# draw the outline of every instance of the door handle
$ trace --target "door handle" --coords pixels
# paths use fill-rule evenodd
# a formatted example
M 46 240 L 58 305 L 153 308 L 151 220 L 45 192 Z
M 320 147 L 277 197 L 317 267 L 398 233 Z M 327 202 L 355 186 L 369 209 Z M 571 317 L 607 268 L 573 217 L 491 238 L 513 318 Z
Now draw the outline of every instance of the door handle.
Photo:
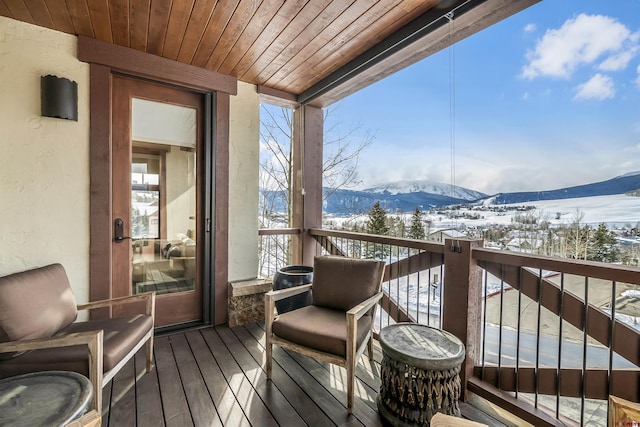
M 124 234 L 124 223 L 122 219 L 120 218 L 116 218 L 114 222 L 114 238 L 115 242 L 120 243 L 124 240 L 127 239 L 131 239 L 131 237 L 125 237 Z

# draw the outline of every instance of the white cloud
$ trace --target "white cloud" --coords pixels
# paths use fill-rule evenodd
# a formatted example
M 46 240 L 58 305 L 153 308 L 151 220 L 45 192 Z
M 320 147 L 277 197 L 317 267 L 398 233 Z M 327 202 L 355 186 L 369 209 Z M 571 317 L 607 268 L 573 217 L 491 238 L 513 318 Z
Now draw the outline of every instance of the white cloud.
M 583 84 L 577 86 L 577 92 L 574 99 L 579 100 L 586 100 L 590 99 L 601 100 L 612 98 L 615 94 L 615 89 L 613 80 L 608 76 L 597 73 L 590 80 Z
M 635 79 L 636 84 L 640 87 L 640 65 L 638 65 L 637 70 L 638 76 L 636 80 Z
M 589 15 L 581 14 L 576 17 L 568 20 L 558 29 L 548 29 L 532 51 L 527 52 L 528 63 L 523 69 L 522 74 L 524 78 L 532 79 L 541 76 L 568 78 L 578 66 L 593 63 L 603 56 L 608 54 L 612 56 L 605 59 L 601 65 L 607 67 L 621 66 L 622 62 L 626 64 L 637 51 L 637 39 L 636 34 L 632 34 L 627 27 L 614 19 L 603 15 Z M 629 59 L 624 62 L 629 54 L 624 52 L 631 52 Z
M 522 97 L 523 100 L 528 100 L 529 98 L 529 93 L 527 92 L 525 92 Z
M 598 69 L 605 71 L 617 71 L 626 69 L 629 63 L 638 52 L 638 46 L 617 53 L 606 58 L 603 62 L 599 64 Z
M 524 32 L 527 33 L 531 33 L 535 31 L 537 27 L 536 26 L 535 24 L 529 23 L 524 28 Z

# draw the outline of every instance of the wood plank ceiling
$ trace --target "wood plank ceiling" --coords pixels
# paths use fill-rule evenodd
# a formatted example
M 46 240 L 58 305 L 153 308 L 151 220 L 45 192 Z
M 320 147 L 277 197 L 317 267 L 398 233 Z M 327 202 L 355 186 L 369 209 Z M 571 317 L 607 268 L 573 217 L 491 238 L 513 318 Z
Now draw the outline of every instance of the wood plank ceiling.
M 300 95 L 422 16 L 431 11 L 432 16 L 442 16 L 450 7 L 470 2 L 447 0 L 146 0 L 0 0 L 0 15 L 75 35 L 81 35 L 160 56 L 235 77 L 239 80 L 283 91 L 295 95 Z

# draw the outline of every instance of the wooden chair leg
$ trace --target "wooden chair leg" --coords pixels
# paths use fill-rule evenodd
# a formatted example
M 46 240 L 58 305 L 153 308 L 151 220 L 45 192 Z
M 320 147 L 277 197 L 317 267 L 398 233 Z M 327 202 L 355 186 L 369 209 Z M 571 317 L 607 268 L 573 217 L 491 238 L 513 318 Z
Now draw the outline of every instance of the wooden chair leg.
M 269 336 L 267 336 L 266 339 L 266 371 L 267 379 L 269 380 L 271 379 L 272 371 L 272 350 L 273 345 Z
M 146 371 L 150 373 L 154 366 L 153 361 L 153 342 L 154 338 L 152 333 L 146 344 Z
M 354 396 L 354 386 L 355 366 L 353 366 L 353 363 L 348 363 L 346 368 L 347 372 L 347 409 L 349 414 L 352 414 L 353 410 Z
M 373 360 L 373 338 L 374 337 L 370 336 L 368 341 L 367 348 L 369 359 L 369 360 Z

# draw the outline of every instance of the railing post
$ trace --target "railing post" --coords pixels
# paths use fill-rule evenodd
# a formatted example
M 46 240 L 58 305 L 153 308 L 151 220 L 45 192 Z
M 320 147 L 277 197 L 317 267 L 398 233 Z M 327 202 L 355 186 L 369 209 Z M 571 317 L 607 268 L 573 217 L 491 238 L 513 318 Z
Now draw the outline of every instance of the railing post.
M 458 337 L 465 345 L 466 357 L 461 370 L 462 399 L 466 398 L 467 380 L 473 376 L 474 367 L 480 353 L 481 339 L 482 303 L 482 271 L 471 255 L 472 248 L 483 247 L 483 240 L 458 240 L 446 239 L 444 255 L 444 280 L 442 292 L 442 328 Z

